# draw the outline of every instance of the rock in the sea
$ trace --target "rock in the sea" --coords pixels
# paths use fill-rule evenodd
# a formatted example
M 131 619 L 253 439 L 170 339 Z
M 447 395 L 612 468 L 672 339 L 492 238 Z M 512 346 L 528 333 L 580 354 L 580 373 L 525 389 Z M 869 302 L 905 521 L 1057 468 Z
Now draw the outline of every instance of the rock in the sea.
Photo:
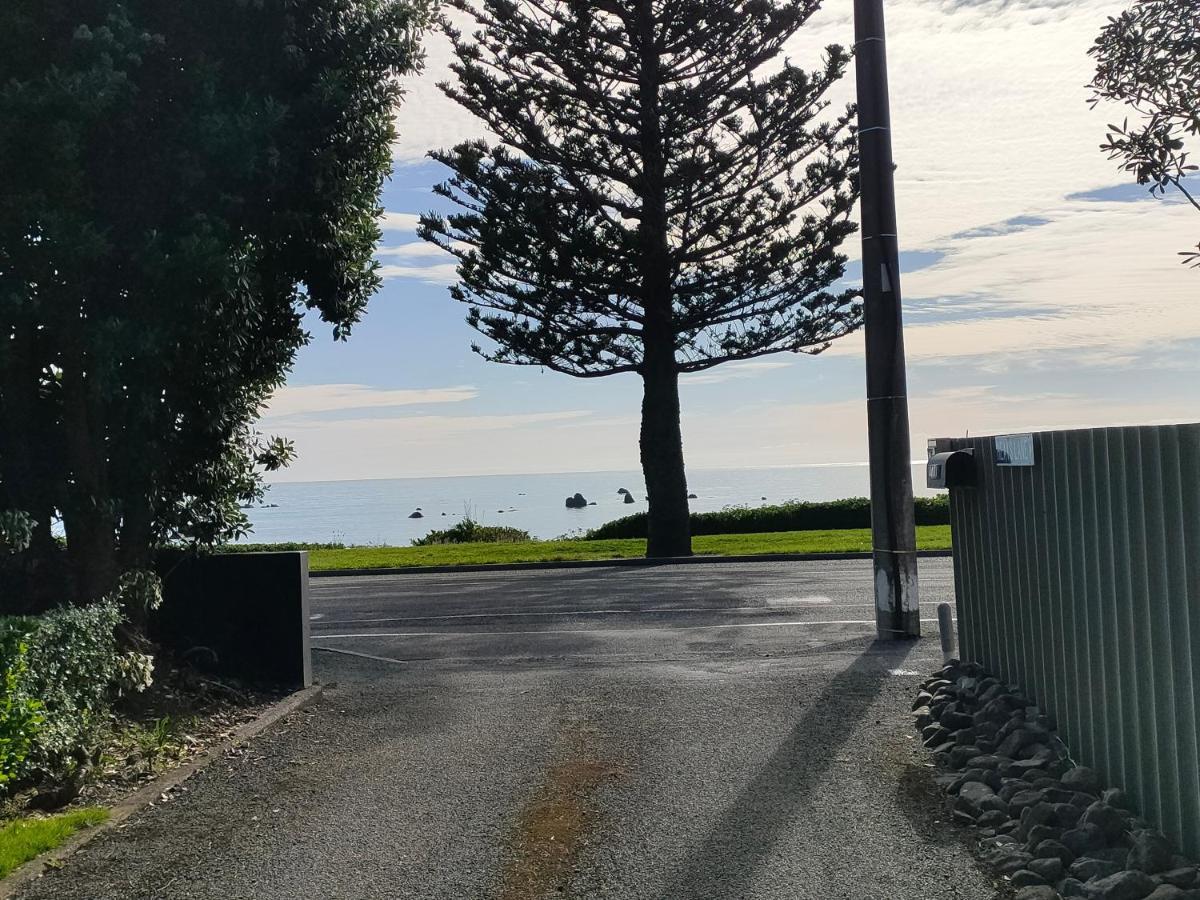
M 697 495 L 693 493 L 689 493 L 688 495 L 688 499 L 698 499 Z
M 568 497 L 565 502 L 566 508 L 583 508 L 587 506 L 588 502 L 584 496 L 580 493 L 576 493 L 572 497 Z
M 618 495 L 627 495 L 630 493 L 627 489 L 622 487 L 617 490 Z
M 625 493 L 623 502 L 626 504 L 631 504 L 635 502 L 634 498 L 630 493 Z
M 408 518 L 413 519 L 418 519 L 424 517 L 423 513 L 419 510 L 416 510 L 409 515 Z

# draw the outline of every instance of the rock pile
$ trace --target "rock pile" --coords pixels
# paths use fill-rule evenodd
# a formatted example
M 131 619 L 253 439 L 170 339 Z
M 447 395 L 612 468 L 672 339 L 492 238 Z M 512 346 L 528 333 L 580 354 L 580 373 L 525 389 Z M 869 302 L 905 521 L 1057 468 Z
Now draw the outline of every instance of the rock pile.
M 913 705 L 913 714 L 923 742 L 945 772 L 934 777 L 945 792 L 953 819 L 978 829 L 983 858 L 1017 888 L 1016 900 L 1057 900 L 1062 897 L 1095 900 L 1200 900 L 1200 879 L 1196 865 L 1176 854 L 1168 839 L 1132 812 L 1126 795 L 1118 788 L 1105 789 L 1098 774 L 1090 768 L 1074 765 L 1052 719 L 1016 686 L 1004 683 L 976 664 L 952 661 L 924 683 Z

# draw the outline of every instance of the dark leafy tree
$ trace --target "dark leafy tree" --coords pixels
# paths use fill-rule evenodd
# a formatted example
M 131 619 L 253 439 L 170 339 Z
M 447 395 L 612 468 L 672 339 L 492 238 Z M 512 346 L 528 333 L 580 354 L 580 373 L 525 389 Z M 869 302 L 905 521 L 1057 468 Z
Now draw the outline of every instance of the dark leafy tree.
M 256 436 L 252 424 L 309 336 L 301 324 L 304 309 L 315 309 L 339 339 L 347 335 L 379 281 L 371 255 L 378 238 L 379 191 L 389 168 L 398 77 L 419 65 L 419 34 L 430 14 L 423 0 L 212 0 L 6 0 L 0 13 L 0 267 L 0 508 L 25 512 L 37 525 L 22 554 L 27 569 L 50 568 L 52 522 L 62 519 L 74 598 L 83 602 L 111 591 L 121 571 L 148 566 L 153 546 L 172 540 L 208 543 L 242 533 L 247 523 L 238 506 L 260 495 L 259 473 L 287 462 L 288 446 Z
M 1110 124 L 1106 142 L 1100 146 L 1141 184 L 1160 197 L 1172 186 L 1200 211 L 1200 200 L 1183 181 L 1188 174 L 1197 171 L 1197 166 L 1189 162 L 1188 145 L 1200 141 L 1200 0 L 1140 0 L 1105 26 L 1090 51 L 1097 64 L 1090 103 L 1093 107 L 1102 101 L 1120 101 L 1137 114 L 1135 123 Z M 1200 268 L 1200 244 L 1196 250 L 1183 252 L 1184 262 Z
M 817 0 L 453 0 L 447 4 L 473 21 L 471 36 L 443 22 L 455 46 L 457 84 L 442 86 L 448 95 L 485 122 L 500 143 L 469 142 L 431 155 L 454 172 L 436 191 L 462 207 L 452 216 L 425 215 L 421 234 L 457 256 L 459 280 L 451 296 L 470 305 L 468 321 L 497 346 L 476 351 L 496 362 L 537 366 L 585 378 L 636 372 L 644 385 L 640 447 L 649 500 L 648 556 L 687 555 L 690 543 L 678 386 L 680 374 L 783 351 L 817 353 L 859 325 L 861 311 L 856 292 L 834 287 L 845 267 L 838 246 L 855 229 L 849 218 L 856 195 L 856 159 L 850 125 L 853 109 L 831 112 L 825 95 L 846 70 L 847 52 L 831 45 L 820 67 L 809 72 L 781 57 L 782 48 L 819 7 Z

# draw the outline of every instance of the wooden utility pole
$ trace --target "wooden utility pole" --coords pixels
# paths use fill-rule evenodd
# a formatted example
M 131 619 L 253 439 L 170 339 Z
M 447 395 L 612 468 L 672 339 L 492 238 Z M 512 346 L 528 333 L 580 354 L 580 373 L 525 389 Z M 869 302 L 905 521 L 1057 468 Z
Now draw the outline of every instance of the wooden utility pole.
M 920 622 L 905 361 L 903 338 L 893 164 L 888 92 L 883 0 L 854 0 L 855 24 L 855 62 L 857 83 L 861 182 L 861 223 L 864 290 L 869 449 L 877 632 L 880 640 L 920 636 Z

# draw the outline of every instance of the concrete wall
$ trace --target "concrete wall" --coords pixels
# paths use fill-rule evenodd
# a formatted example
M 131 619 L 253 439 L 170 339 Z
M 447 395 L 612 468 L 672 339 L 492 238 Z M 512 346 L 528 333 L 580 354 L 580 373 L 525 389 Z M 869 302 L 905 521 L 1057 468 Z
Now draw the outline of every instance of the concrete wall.
M 164 603 L 150 624 L 155 640 L 179 653 L 194 651 L 198 663 L 211 661 L 218 672 L 252 682 L 302 689 L 312 683 L 308 586 L 308 553 L 302 552 L 224 554 L 197 558 L 178 555 L 161 557 L 159 568 L 164 580 Z
M 943 447 L 975 449 L 977 487 L 950 490 L 959 629 L 963 655 L 1026 687 L 1055 717 L 1077 760 L 1095 767 L 1134 796 L 1141 810 L 1192 855 L 1200 854 L 1200 765 L 1197 700 L 1200 683 L 1200 424 L 1035 433 L 1033 466 L 997 466 L 993 437 L 941 441 Z

